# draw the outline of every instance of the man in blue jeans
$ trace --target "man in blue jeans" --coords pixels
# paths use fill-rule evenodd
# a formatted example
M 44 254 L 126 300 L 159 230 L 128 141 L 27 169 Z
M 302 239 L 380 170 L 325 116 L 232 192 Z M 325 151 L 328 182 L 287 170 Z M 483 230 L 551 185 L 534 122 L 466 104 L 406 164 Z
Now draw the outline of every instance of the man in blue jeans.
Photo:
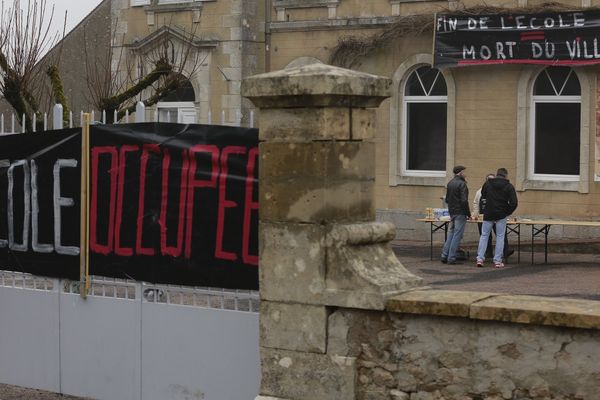
M 502 260 L 504 245 L 504 237 L 506 233 L 507 217 L 512 214 L 517 207 L 518 203 L 516 192 L 514 187 L 507 178 L 509 172 L 504 168 L 499 168 L 495 177 L 486 181 L 482 188 L 482 195 L 486 200 L 486 204 L 484 212 L 482 231 L 480 238 L 477 255 L 477 267 L 484 267 L 485 253 L 489 236 L 494 225 L 496 229 L 496 244 L 493 259 L 493 265 L 496 269 L 504 267 Z
M 468 188 L 465 179 L 466 175 L 465 173 L 466 167 L 459 165 L 453 168 L 454 178 L 448 182 L 446 194 L 445 198 L 448 205 L 448 209 L 451 219 L 450 227 L 448 231 L 448 235 L 441 254 L 441 263 L 457 264 L 456 258 L 456 254 L 463 236 L 467 220 L 470 219 L 469 198 Z

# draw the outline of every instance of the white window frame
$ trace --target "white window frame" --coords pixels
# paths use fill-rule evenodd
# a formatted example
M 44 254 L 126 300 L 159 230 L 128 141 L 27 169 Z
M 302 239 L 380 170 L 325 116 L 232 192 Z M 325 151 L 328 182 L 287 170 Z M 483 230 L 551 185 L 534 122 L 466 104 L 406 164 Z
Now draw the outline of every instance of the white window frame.
M 455 157 L 455 101 L 456 91 L 451 69 L 440 69 L 446 83 L 447 91 L 446 101 L 447 107 L 446 150 L 446 171 L 431 171 L 434 173 L 418 173 L 412 174 L 406 171 L 405 149 L 406 145 L 406 115 L 404 95 L 405 83 L 414 70 L 422 66 L 433 66 L 433 56 L 429 53 L 420 53 L 409 57 L 397 68 L 393 75 L 393 87 L 390 105 L 389 148 L 389 186 L 395 186 L 404 185 L 445 187 L 450 176 Z
M 536 120 L 536 104 L 541 103 L 563 103 L 580 104 L 580 115 L 581 113 L 581 96 L 563 96 L 557 95 L 553 96 L 549 95 L 531 95 L 531 113 L 529 135 L 529 141 L 528 174 L 528 178 L 533 180 L 559 182 L 557 181 L 572 182 L 576 182 L 580 180 L 580 174 L 575 175 L 557 174 L 543 174 L 535 173 L 535 144 L 536 128 L 535 124 Z M 581 145 L 580 148 L 580 155 L 579 163 L 581 160 Z M 580 126 L 581 124 L 581 114 L 580 116 Z M 535 77 L 538 79 L 539 75 Z
M 402 128 L 401 136 L 403 153 L 401 157 L 402 161 L 400 169 L 402 175 L 406 176 L 425 177 L 441 177 L 445 178 L 446 174 L 446 170 L 441 171 L 431 170 L 410 170 L 408 167 L 408 103 L 435 103 L 440 104 L 442 103 L 447 105 L 448 101 L 448 96 L 409 96 L 403 95 Z M 406 89 L 406 85 L 408 78 L 421 66 L 418 66 L 409 73 L 405 81 L 402 89 L 404 94 Z M 448 108 L 446 106 L 446 113 L 448 112 Z M 446 142 L 447 140 L 447 129 L 446 131 Z
M 560 175 L 560 180 L 555 179 L 551 176 L 535 176 L 531 174 L 532 156 L 531 150 L 534 115 L 532 98 L 535 81 L 546 66 L 525 66 L 521 71 L 517 89 L 517 141 L 516 170 L 514 184 L 517 191 L 535 190 L 548 191 L 559 191 L 589 193 L 590 189 L 590 144 L 595 141 L 596 89 L 596 75 L 594 71 L 584 67 L 572 67 L 579 81 L 581 90 L 580 95 L 581 99 L 580 140 L 580 172 L 577 180 L 564 180 L 564 175 Z
M 183 109 L 193 109 L 197 112 L 194 102 L 158 102 L 156 105 L 157 114 L 160 115 L 160 109 L 165 108 L 169 109 L 176 108 L 177 110 L 177 121 L 168 121 L 174 123 L 179 123 L 181 119 L 181 113 Z M 166 122 L 165 120 L 160 122 Z

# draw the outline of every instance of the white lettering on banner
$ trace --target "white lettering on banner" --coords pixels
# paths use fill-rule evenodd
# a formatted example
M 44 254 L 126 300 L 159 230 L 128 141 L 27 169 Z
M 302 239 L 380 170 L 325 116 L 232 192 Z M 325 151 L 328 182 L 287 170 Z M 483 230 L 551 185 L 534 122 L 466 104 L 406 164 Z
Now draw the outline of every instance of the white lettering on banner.
M 533 42 L 531 43 L 532 49 L 532 57 L 536 59 L 542 57 L 543 53 L 543 51 L 542 47 L 539 43 Z
M 28 250 L 29 229 L 31 212 L 30 207 L 30 178 L 29 163 L 25 160 L 17 160 L 11 164 L 7 171 L 8 181 L 8 206 L 7 210 L 8 230 L 8 236 L 9 248 L 12 250 L 24 252 Z M 23 195 L 24 206 L 23 219 L 22 243 L 15 242 L 14 225 L 14 202 L 13 198 L 14 182 L 14 170 L 18 167 L 22 167 L 24 176 Z
M 502 42 L 497 42 L 496 45 L 496 50 L 497 58 L 500 59 L 506 59 L 506 57 L 503 50 L 503 46 Z
M 75 204 L 73 199 L 68 197 L 61 197 L 60 188 L 60 172 L 61 168 L 73 168 L 77 167 L 77 160 L 73 159 L 58 159 L 54 165 L 53 172 L 54 183 L 53 192 L 54 220 L 54 241 L 55 249 L 58 254 L 69 255 L 78 255 L 80 251 L 79 247 L 73 246 L 63 246 L 61 240 L 61 207 L 71 207 Z
M 51 244 L 39 244 L 39 234 L 38 236 L 39 228 L 38 220 L 39 214 L 38 194 L 37 179 L 37 166 L 35 160 L 30 160 L 31 182 L 31 201 L 32 217 L 31 221 L 32 227 L 32 248 L 34 252 L 43 253 L 50 253 L 54 250 L 54 246 Z
M 475 51 L 474 46 L 470 46 L 468 49 L 467 46 L 463 45 L 463 59 L 466 59 L 469 54 L 471 56 L 473 60 L 476 59 Z
M 60 169 L 65 168 L 76 168 L 79 162 L 74 159 L 58 159 L 55 163 L 53 169 L 53 220 L 54 224 L 53 235 L 54 243 L 39 244 L 39 213 L 38 168 L 35 160 L 15 160 L 11 164 L 10 160 L 0 160 L 0 168 L 8 168 L 7 173 L 8 186 L 7 195 L 7 220 L 8 240 L 0 238 L 0 249 L 8 246 L 11 250 L 25 252 L 29 250 L 29 233 L 31 227 L 31 249 L 37 253 L 50 253 L 54 251 L 59 254 L 68 255 L 78 255 L 80 250 L 78 246 L 63 246 L 61 236 L 61 209 L 65 207 L 73 207 L 75 203 L 72 197 L 61 197 L 60 186 Z M 15 171 L 18 167 L 23 169 L 23 216 L 22 243 L 16 243 L 15 235 Z
M 543 57 L 546 59 L 552 59 L 555 54 L 555 44 L 551 42 L 544 42 L 544 45 L 536 42 L 531 43 L 532 50 L 532 54 L 533 58 L 538 59 Z

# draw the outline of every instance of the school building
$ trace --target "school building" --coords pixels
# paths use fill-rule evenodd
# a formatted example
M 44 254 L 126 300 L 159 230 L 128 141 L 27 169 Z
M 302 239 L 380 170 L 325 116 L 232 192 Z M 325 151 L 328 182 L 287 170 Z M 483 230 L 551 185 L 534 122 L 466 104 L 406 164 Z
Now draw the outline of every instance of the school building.
M 168 39 L 175 59 L 182 45 L 191 46 L 196 67 L 188 76 L 190 89 L 155 106 L 160 115 L 168 114 L 182 122 L 195 121 L 206 123 L 211 113 L 213 123 L 219 123 L 219 116 L 224 110 L 226 124 L 238 118 L 247 123 L 253 105 L 240 95 L 240 83 L 244 77 L 267 71 L 320 62 L 393 78 L 392 96 L 377 110 L 377 162 L 376 191 L 378 218 L 396 223 L 399 239 L 429 239 L 429 227 L 414 220 L 424 215 L 426 207 L 439 207 L 454 165 L 465 164 L 471 199 L 488 173 L 505 166 L 519 197 L 518 217 L 593 220 L 600 219 L 600 134 L 598 130 L 599 67 L 594 64 L 594 41 L 572 43 L 583 62 L 552 65 L 509 63 L 498 64 L 471 62 L 433 67 L 434 28 L 447 29 L 453 21 L 434 22 L 435 15 L 473 16 L 478 29 L 482 28 L 481 16 L 505 15 L 504 24 L 524 24 L 544 30 L 545 21 L 527 19 L 530 14 L 548 13 L 554 25 L 577 27 L 588 16 L 595 18 L 599 0 L 573 0 L 550 5 L 530 0 L 460 1 L 388 0 L 107 0 L 95 12 L 110 13 L 113 71 L 133 64 L 141 73 L 150 67 L 144 64 L 144 55 Z M 479 61 L 508 56 L 514 48 L 510 43 L 499 41 L 501 45 L 467 45 L 462 56 Z M 595 237 L 599 232 L 579 227 L 554 229 L 555 237 Z M 541 45 L 534 50 L 543 53 L 553 50 Z

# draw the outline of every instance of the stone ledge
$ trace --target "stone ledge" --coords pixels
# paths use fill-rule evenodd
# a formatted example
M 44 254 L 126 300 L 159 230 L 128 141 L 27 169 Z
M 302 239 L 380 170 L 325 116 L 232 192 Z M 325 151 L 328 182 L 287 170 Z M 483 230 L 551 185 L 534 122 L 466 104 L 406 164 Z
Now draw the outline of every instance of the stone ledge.
M 493 293 L 471 292 L 448 291 L 440 290 L 418 290 L 408 292 L 389 299 L 386 306 L 386 310 L 396 312 L 416 314 L 424 314 L 442 316 L 446 316 L 469 317 L 472 304 L 476 302 L 494 295 Z
M 409 292 L 390 298 L 386 304 L 386 310 L 392 312 L 429 315 L 461 317 L 478 320 L 500 321 L 525 324 L 555 326 L 600 330 L 600 302 L 596 301 L 519 295 L 507 295 L 478 292 L 448 291 L 440 290 L 419 290 Z

